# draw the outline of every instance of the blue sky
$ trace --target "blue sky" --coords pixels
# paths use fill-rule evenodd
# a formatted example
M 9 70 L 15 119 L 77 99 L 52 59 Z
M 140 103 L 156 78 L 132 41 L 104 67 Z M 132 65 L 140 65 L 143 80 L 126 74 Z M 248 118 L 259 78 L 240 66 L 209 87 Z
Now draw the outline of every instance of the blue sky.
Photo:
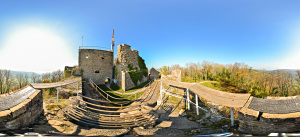
M 84 45 L 110 48 L 111 32 L 113 27 L 115 31 L 116 46 L 124 43 L 139 51 L 141 57 L 145 59 L 148 68 L 154 67 L 158 68 L 164 65 L 180 64 L 182 66 L 189 62 L 201 62 L 205 60 L 222 64 L 232 64 L 236 62 L 243 62 L 257 69 L 295 69 L 300 68 L 300 41 L 300 14 L 299 1 L 288 1 L 266 0 L 259 1 L 247 0 L 243 1 L 233 0 L 222 1 L 210 0 L 181 1 L 167 0 L 153 0 L 149 1 L 133 0 L 119 1 L 113 0 L 109 1 L 93 0 L 86 1 L 80 0 L 55 0 L 45 1 L 1 1 L 0 8 L 0 68 L 7 68 L 13 70 L 19 70 L 39 72 L 44 72 L 63 69 L 64 65 L 76 65 L 78 61 L 78 48 L 81 44 L 81 37 L 84 36 Z M 40 41 L 34 41 L 39 36 Z

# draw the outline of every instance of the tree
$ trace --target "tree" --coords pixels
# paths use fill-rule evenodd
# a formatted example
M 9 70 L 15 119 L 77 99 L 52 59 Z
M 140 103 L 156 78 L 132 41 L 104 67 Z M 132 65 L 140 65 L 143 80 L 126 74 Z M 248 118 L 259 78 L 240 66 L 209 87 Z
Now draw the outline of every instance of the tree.
M 33 83 L 36 83 L 38 81 L 39 77 L 39 75 L 34 73 L 31 75 L 31 79 Z
M 3 91 L 4 77 L 4 71 L 0 69 L 0 94 L 1 94 L 5 93 Z
M 18 74 L 16 76 L 19 86 L 19 88 L 22 88 L 23 83 L 24 79 L 24 74 L 22 73 Z
M 8 93 L 11 87 L 12 81 L 12 76 L 10 70 L 4 70 L 5 83 L 6 87 L 6 88 L 5 92 Z

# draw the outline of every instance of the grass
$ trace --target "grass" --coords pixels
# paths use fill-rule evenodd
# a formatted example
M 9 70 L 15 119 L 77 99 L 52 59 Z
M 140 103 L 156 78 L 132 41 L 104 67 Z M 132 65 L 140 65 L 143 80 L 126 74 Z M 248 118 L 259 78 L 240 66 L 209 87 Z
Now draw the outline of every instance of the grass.
M 224 82 L 212 81 L 208 81 L 210 82 L 205 82 L 200 84 L 206 87 L 221 91 L 235 93 L 243 93 L 245 92 L 239 89 Z
M 126 91 L 126 93 L 128 93 L 136 91 L 142 88 L 150 82 L 148 81 L 145 82 L 133 88 Z M 110 87 L 112 90 L 120 92 L 124 92 L 124 90 L 116 84 L 111 84 Z
M 129 101 L 137 99 L 143 95 L 144 93 L 144 91 L 140 92 L 136 94 L 136 98 L 135 95 L 126 95 L 118 94 L 110 90 L 105 86 L 107 85 L 98 85 L 103 91 L 112 96 L 116 98 L 128 98 L 126 99 L 121 99 L 123 100 L 116 99 L 109 97 L 109 100 L 118 102 L 119 101 Z M 133 92 L 140 89 L 145 86 L 145 85 L 149 83 L 150 82 L 145 82 L 140 85 L 128 91 L 130 92 L 127 93 L 132 92 Z M 101 91 L 98 90 L 102 95 L 107 96 L 106 94 L 101 92 Z M 119 88 L 115 85 L 114 84 L 114 89 L 118 89 Z

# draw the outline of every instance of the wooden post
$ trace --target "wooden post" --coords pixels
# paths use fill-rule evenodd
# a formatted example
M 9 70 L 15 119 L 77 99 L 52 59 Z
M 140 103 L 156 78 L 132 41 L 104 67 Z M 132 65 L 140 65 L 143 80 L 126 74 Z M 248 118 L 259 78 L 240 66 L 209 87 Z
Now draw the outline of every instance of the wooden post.
M 189 103 L 190 100 L 189 95 L 189 91 L 187 87 L 187 98 L 188 110 L 190 110 L 190 101 Z
M 196 104 L 196 110 L 198 116 L 199 114 L 198 101 L 198 96 L 195 92 Z
M 232 106 L 231 108 L 231 125 L 233 128 L 234 124 L 234 110 Z
M 135 95 L 135 101 L 136 99 L 136 93 Z

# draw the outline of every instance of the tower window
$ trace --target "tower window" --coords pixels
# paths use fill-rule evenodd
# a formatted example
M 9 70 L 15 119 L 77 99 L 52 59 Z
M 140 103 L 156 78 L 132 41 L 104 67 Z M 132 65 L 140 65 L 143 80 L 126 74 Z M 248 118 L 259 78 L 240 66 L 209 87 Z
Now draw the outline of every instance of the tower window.
M 104 59 L 104 57 L 101 57 L 101 59 Z
M 100 73 L 99 70 L 96 70 L 95 73 Z

